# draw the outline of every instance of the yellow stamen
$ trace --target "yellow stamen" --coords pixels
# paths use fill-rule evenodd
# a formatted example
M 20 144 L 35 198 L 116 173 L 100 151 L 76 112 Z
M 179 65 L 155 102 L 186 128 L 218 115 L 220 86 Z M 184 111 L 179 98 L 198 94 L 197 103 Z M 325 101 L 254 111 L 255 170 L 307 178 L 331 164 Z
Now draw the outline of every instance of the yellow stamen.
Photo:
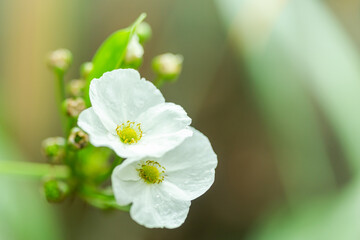
M 148 160 L 144 163 L 138 165 L 141 167 L 136 170 L 139 172 L 139 176 L 146 182 L 144 183 L 152 184 L 157 183 L 157 184 L 161 183 L 164 179 L 165 168 L 163 167 L 157 162 L 149 160 Z
M 142 137 L 142 133 L 143 135 L 140 125 L 140 123 L 136 124 L 133 122 L 127 121 L 127 122 L 117 126 L 116 131 L 122 142 L 126 144 L 130 144 L 137 143 Z

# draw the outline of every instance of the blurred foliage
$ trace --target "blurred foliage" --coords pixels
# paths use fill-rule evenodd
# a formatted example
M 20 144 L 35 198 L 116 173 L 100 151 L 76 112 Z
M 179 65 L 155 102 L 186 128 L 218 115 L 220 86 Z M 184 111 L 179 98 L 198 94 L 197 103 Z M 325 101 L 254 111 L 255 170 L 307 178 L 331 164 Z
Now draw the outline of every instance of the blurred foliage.
M 305 239 L 314 240 L 336 240 L 340 239 L 349 240 L 356 240 L 360 238 L 360 231 L 357 224 L 360 220 L 360 188 L 359 179 L 340 193 L 313 200 L 309 203 L 300 205 L 290 211 L 284 209 L 269 216 L 260 228 L 254 229 L 253 235 L 248 239 L 277 240 L 301 240 Z
M 273 215 L 269 214 L 260 227 L 254 230 L 254 234 L 251 239 L 339 239 L 354 240 L 360 238 L 360 231 L 357 226 L 360 216 L 358 171 L 360 162 L 360 154 L 358 144 L 360 136 L 360 112 L 357 107 L 360 100 L 360 72 L 359 67 L 360 59 L 355 47 L 327 7 L 322 1 L 303 0 L 281 1 L 244 1 L 227 0 L 218 2 L 219 9 L 229 30 L 233 45 L 244 60 L 252 76 L 253 87 L 256 91 L 256 96 L 269 127 L 277 156 L 277 163 L 289 204 L 289 208 L 284 207 L 283 212 Z M 322 125 L 324 120 L 328 124 L 339 143 L 349 168 L 354 176 L 351 182 L 341 189 L 335 181 L 338 177 L 328 153 L 330 149 L 325 148 Z M 343 159 L 334 159 L 339 162 Z
M 31 182 L 27 179 L 5 176 L 0 176 L 0 187 L 1 191 L 0 204 L 0 239 L 9 240 L 22 240 L 26 239 L 49 240 L 63 239 L 60 230 L 61 225 L 59 223 L 56 219 L 50 207 L 41 194 L 39 190 L 40 186 L 38 181 Z M 23 159 L 18 150 L 13 145 L 10 140 L 5 134 L 1 128 L 0 131 L 0 161 L 5 160 L 14 159 L 19 160 Z

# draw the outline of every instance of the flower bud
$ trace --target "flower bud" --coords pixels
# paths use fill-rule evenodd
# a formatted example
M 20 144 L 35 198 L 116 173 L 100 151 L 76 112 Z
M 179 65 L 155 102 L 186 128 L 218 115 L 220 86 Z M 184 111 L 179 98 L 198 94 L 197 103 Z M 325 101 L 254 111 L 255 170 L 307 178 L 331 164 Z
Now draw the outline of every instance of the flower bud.
M 89 138 L 88 134 L 87 134 L 79 128 L 78 127 L 74 127 L 71 131 L 68 139 L 68 143 L 71 147 L 72 146 L 77 149 L 81 149 L 87 146 L 89 142 Z
M 152 32 L 151 28 L 149 24 L 145 22 L 141 22 L 136 28 L 136 30 L 135 32 L 139 38 L 139 42 L 142 44 L 148 40 L 149 40 L 152 34 Z
M 69 50 L 65 49 L 59 49 L 50 53 L 48 57 L 48 66 L 53 69 L 55 70 L 64 72 L 67 71 L 72 62 L 72 54 Z
M 85 85 L 86 84 L 85 80 L 81 79 L 74 79 L 70 81 L 68 85 L 68 92 L 69 92 L 71 96 L 76 97 L 82 97 L 84 95 Z
M 102 182 L 106 179 L 108 175 L 111 170 L 111 164 L 109 159 L 111 152 L 106 148 L 101 147 L 91 148 L 90 146 L 82 150 L 78 151 L 79 157 L 76 162 L 75 168 L 80 177 L 82 177 L 84 182 L 98 183 Z
M 60 137 L 52 137 L 45 139 L 42 143 L 42 150 L 44 154 L 51 162 L 56 163 L 61 163 L 65 156 L 65 148 L 66 142 L 64 138 Z
M 54 179 L 50 179 L 45 181 L 43 187 L 45 196 L 48 202 L 59 202 L 63 201 L 69 192 L 69 186 L 66 182 L 59 180 Z
M 84 99 L 80 97 L 76 97 L 78 98 L 69 98 L 65 99 L 63 103 L 63 107 L 67 115 L 71 117 L 78 117 L 81 112 L 86 108 L 86 105 Z
M 143 53 L 144 55 L 144 50 L 142 46 L 139 42 L 139 39 L 137 35 L 134 35 L 130 41 L 127 47 L 127 48 L 124 60 L 124 68 L 137 68 L 141 65 L 142 61 Z
M 87 79 L 87 78 L 93 69 L 93 63 L 91 62 L 86 62 L 82 64 L 80 70 L 80 72 L 82 79 Z
M 166 54 L 159 55 L 154 58 L 152 62 L 153 70 L 158 74 L 160 78 L 163 78 L 167 80 L 173 80 L 177 78 L 181 71 L 182 67 L 183 58 L 181 55 L 177 55 L 170 53 L 164 53 Z

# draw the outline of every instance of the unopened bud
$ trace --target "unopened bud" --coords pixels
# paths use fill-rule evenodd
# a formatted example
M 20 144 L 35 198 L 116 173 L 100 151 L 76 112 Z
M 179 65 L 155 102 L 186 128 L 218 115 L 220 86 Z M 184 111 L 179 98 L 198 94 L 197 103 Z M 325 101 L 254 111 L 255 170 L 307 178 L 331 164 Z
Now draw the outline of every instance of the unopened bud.
M 80 70 L 81 77 L 84 79 L 88 79 L 87 78 L 93 69 L 93 63 L 91 62 L 86 62 L 82 64 Z
M 74 127 L 71 131 L 68 140 L 68 144 L 72 146 L 77 149 L 81 149 L 87 146 L 89 142 L 89 138 L 88 134 L 87 134 L 79 128 L 78 127 Z
M 84 110 L 85 110 L 86 106 L 84 99 L 80 97 L 75 97 L 77 98 L 68 98 L 64 100 L 63 107 L 67 115 L 71 117 L 78 117 L 80 113 Z
M 148 40 L 149 40 L 152 34 L 152 31 L 150 25 L 146 22 L 141 22 L 136 28 L 136 32 L 135 32 L 139 38 L 139 42 L 142 44 Z
M 59 202 L 63 201 L 69 192 L 69 186 L 66 182 L 59 180 L 54 179 L 50 179 L 45 181 L 43 187 L 45 196 L 48 202 Z
M 72 53 L 67 49 L 59 49 L 50 53 L 48 57 L 48 66 L 53 69 L 64 72 L 68 69 L 72 62 Z
M 65 156 L 65 148 L 66 142 L 64 138 L 60 137 L 52 137 L 45 139 L 42 143 L 42 150 L 44 154 L 51 162 L 56 163 L 61 163 Z
M 76 97 L 82 97 L 84 94 L 85 84 L 86 84 L 85 80 L 81 79 L 74 79 L 70 81 L 68 85 L 68 90 L 71 96 Z
M 177 55 L 170 53 L 164 53 L 166 54 L 159 55 L 154 58 L 152 63 L 153 69 L 160 77 L 165 79 L 168 80 L 173 80 L 177 78 L 181 71 L 182 67 L 183 58 L 181 55 Z
M 87 157 L 79 158 L 76 162 L 76 170 L 83 179 L 88 182 L 102 182 L 106 179 L 108 175 L 111 170 L 111 165 L 109 161 L 109 153 L 108 149 L 99 147 L 91 149 L 91 155 L 87 155 Z M 79 150 L 79 154 L 83 153 Z
M 144 55 L 144 50 L 141 44 L 139 43 L 139 39 L 137 35 L 134 35 L 130 41 L 127 47 L 127 48 L 124 60 L 124 67 L 129 68 L 137 68 L 141 65 L 142 61 L 143 53 Z

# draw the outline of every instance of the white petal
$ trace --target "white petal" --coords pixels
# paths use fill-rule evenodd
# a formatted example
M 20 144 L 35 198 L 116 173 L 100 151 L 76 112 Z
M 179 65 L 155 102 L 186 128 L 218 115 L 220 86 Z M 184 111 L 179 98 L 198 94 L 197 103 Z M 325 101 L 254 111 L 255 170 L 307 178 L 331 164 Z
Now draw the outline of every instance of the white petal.
M 103 125 L 99 118 L 94 111 L 95 110 L 91 107 L 81 112 L 78 119 L 78 126 L 83 130 L 89 134 L 89 139 L 91 143 L 95 146 L 103 146 L 112 147 L 117 140 L 115 136 L 109 133 L 108 131 Z
M 143 132 L 143 137 L 138 143 L 133 145 L 134 151 L 135 153 L 141 152 L 143 156 L 148 156 L 159 157 L 168 151 L 176 147 L 188 137 L 192 136 L 192 132 L 188 127 L 192 120 L 187 115 L 185 111 L 181 106 L 170 103 L 163 103 L 149 109 L 138 117 L 135 122 L 141 123 L 141 127 Z
M 215 169 L 217 165 L 217 157 L 212 148 L 208 138 L 197 130 L 193 129 L 194 133 L 192 137 L 188 138 L 176 148 L 170 151 L 158 160 L 159 163 L 166 168 L 166 176 L 165 180 L 175 185 L 182 190 L 186 195 L 185 199 L 190 200 L 195 199 L 207 191 L 214 182 L 215 174 Z
M 160 228 L 164 227 L 169 228 L 175 228 L 181 225 L 184 221 L 189 210 L 190 201 L 184 200 L 184 192 L 176 186 L 170 183 L 163 182 L 159 184 L 147 184 L 140 178 L 136 169 L 144 159 L 128 159 L 120 165 L 115 168 L 112 174 L 112 186 L 116 200 L 119 205 L 125 205 L 133 203 L 130 212 L 132 218 L 140 224 L 150 228 Z
M 169 192 L 166 185 L 162 184 L 157 184 L 155 185 L 150 185 L 144 189 L 140 196 L 134 200 L 133 204 L 130 210 L 130 214 L 134 221 L 149 228 L 175 228 L 180 226 L 185 220 L 187 216 L 189 209 L 190 205 L 190 201 L 182 200 L 177 199 L 171 194 Z
M 137 164 L 140 162 L 136 161 L 125 161 L 114 169 L 112 175 L 112 186 L 116 200 L 119 205 L 126 205 L 131 203 L 137 196 L 143 192 L 146 186 L 144 182 L 142 182 L 136 170 Z
M 98 79 L 92 79 L 90 87 L 90 99 L 95 112 L 96 112 L 105 127 L 111 132 L 115 132 L 116 126 L 127 121 L 133 121 L 143 112 L 149 108 L 165 101 L 160 91 L 150 82 L 140 78 L 139 73 L 133 69 L 120 69 L 105 73 L 104 75 Z

